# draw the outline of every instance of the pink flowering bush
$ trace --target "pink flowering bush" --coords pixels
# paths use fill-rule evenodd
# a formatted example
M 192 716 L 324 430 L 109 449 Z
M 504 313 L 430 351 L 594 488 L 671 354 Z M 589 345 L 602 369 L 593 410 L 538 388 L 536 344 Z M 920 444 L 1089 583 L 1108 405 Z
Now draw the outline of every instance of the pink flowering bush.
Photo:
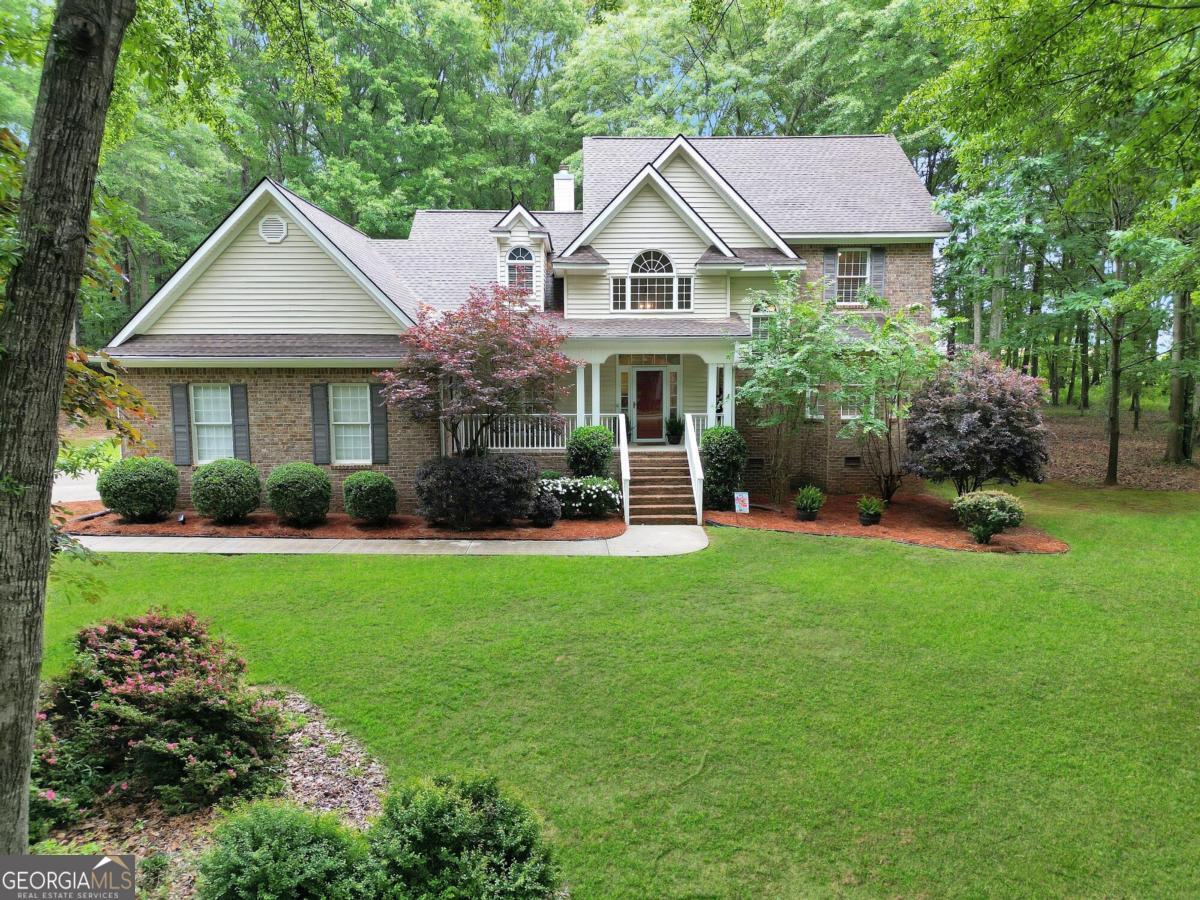
M 54 792 L 49 802 L 64 798 L 83 806 L 107 799 L 157 799 L 168 809 L 179 810 L 208 805 L 231 795 L 262 795 L 279 786 L 284 751 L 282 714 L 276 701 L 248 689 L 243 680 L 245 664 L 224 641 L 210 637 L 204 624 L 191 614 L 174 616 L 152 610 L 143 615 L 83 628 L 76 637 L 76 657 L 69 669 L 49 684 L 39 716 L 33 763 L 33 779 L 39 790 Z

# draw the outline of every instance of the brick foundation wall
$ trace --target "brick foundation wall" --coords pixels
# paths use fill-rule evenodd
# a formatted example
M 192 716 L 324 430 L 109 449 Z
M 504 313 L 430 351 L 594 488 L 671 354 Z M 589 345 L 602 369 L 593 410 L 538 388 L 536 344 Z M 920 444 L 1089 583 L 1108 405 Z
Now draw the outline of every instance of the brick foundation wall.
M 130 369 L 126 380 L 144 394 L 157 415 L 145 430 L 154 447 L 149 452 L 172 461 L 174 448 L 169 389 L 170 384 L 213 383 L 246 383 L 250 432 L 250 458 L 264 480 L 274 466 L 289 462 L 312 462 L 311 384 L 318 383 L 352 383 L 373 381 L 370 369 L 171 369 Z M 342 483 L 349 474 L 365 469 L 381 471 L 392 479 L 398 492 L 400 512 L 415 511 L 414 476 L 421 463 L 441 452 L 436 427 L 428 423 L 416 423 L 393 408 L 388 411 L 388 464 L 367 466 L 323 465 L 334 486 L 331 509 L 342 509 Z M 189 505 L 193 466 L 178 466 L 181 484 L 180 504 Z

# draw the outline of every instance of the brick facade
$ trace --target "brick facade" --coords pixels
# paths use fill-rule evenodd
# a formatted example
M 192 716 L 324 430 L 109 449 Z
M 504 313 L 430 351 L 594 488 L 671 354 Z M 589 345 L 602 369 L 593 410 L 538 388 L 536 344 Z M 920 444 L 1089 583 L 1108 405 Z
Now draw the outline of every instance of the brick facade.
M 247 384 L 251 461 L 265 480 L 271 469 L 286 462 L 313 461 L 311 387 L 313 383 L 352 383 L 373 381 L 370 370 L 342 369 L 234 369 L 143 368 L 130 369 L 126 380 L 144 394 L 157 414 L 146 430 L 152 445 L 151 453 L 172 460 L 174 448 L 169 384 L 216 383 Z M 414 476 L 421 463 L 440 452 L 436 427 L 427 423 L 415 423 L 393 408 L 388 410 L 388 463 L 383 465 L 323 465 L 333 484 L 332 510 L 342 509 L 342 481 L 355 470 L 372 469 L 386 473 L 396 485 L 401 513 L 415 510 Z M 180 466 L 180 503 L 186 506 L 190 501 L 190 484 L 194 466 Z

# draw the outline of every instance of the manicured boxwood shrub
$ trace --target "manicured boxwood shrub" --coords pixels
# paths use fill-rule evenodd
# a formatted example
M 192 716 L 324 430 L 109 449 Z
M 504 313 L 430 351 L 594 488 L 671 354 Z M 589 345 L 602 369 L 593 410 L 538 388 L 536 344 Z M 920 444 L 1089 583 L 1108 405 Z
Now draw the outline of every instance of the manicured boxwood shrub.
M 614 442 L 612 432 L 605 426 L 583 426 L 573 430 L 566 443 L 566 459 L 571 473 L 578 478 L 591 476 L 608 477 L 611 473 Z
M 159 800 L 170 811 L 205 806 L 230 796 L 258 796 L 278 786 L 285 747 L 281 711 L 275 701 L 243 684 L 245 664 L 224 641 L 212 638 L 204 625 L 191 614 L 175 615 L 155 611 L 82 629 L 75 638 L 75 658 L 69 667 L 49 684 L 38 717 L 33 763 L 33 781 L 48 799 L 87 806 L 105 797 Z
M 551 528 L 562 516 L 562 505 L 558 498 L 548 491 L 540 490 L 534 501 L 530 514 L 530 520 L 537 528 Z
M 601 518 L 620 510 L 622 496 L 620 487 L 614 479 L 590 476 L 582 478 L 561 478 L 541 481 L 541 490 L 557 498 L 561 505 L 562 516 L 569 519 L 580 518 Z
M 303 527 L 319 524 L 325 521 L 332 496 L 331 482 L 325 471 L 310 463 L 296 462 L 278 466 L 269 473 L 266 485 L 267 504 L 283 522 Z
M 250 463 L 236 459 L 220 459 L 197 468 L 193 475 L 191 491 L 192 502 L 197 512 L 221 524 L 243 522 L 247 515 L 259 506 L 261 497 L 261 482 L 258 472 Z
M 371 471 L 359 471 L 348 476 L 343 483 L 344 505 L 346 513 L 352 517 L 373 524 L 384 524 L 397 508 L 397 492 L 390 478 L 381 472 Z
M 261 802 L 250 805 L 220 822 L 213 831 L 214 845 L 200 860 L 197 896 L 203 900 L 250 900 L 254 898 L 280 898 L 348 900 L 377 896 L 368 873 L 366 841 L 360 832 L 342 825 L 335 814 L 318 814 L 289 803 Z
M 733 492 L 743 490 L 748 450 L 745 438 L 732 426 L 718 426 L 706 430 L 701 439 L 700 453 L 704 476 L 704 502 L 706 507 L 715 510 L 731 510 L 733 506 Z
M 505 525 L 528 515 L 537 492 L 537 464 L 528 457 L 505 454 L 465 457 L 440 457 L 429 460 L 418 469 L 414 486 L 418 501 L 418 512 L 432 524 L 462 530 L 494 525 Z
M 176 467 L 160 457 L 127 457 L 114 462 L 101 473 L 96 484 L 103 504 L 129 522 L 159 521 L 175 508 L 179 487 L 179 476 Z
M 523 803 L 501 792 L 495 778 L 442 776 L 408 785 L 390 795 L 368 836 L 372 860 L 382 883 L 391 886 L 388 896 L 422 898 L 549 898 L 555 896 L 561 885 L 559 873 L 536 816 Z
M 988 544 L 993 536 L 1009 528 L 1019 527 L 1025 516 L 1023 506 L 1018 498 L 1006 492 L 994 490 L 983 490 L 968 493 L 958 497 L 952 502 L 952 508 L 959 521 L 979 544 Z

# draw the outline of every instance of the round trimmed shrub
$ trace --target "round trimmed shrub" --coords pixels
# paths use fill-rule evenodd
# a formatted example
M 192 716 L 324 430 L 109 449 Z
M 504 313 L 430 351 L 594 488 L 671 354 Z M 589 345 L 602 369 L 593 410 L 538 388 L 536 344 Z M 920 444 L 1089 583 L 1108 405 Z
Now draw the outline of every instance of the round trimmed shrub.
M 158 457 L 127 457 L 114 462 L 101 473 L 96 484 L 103 504 L 129 522 L 158 521 L 175 509 L 179 488 L 178 470 L 166 460 Z
M 436 898 L 492 897 L 497 898 L 552 898 L 560 886 L 560 878 L 549 847 L 543 839 L 540 822 L 526 805 L 502 793 L 493 777 L 460 778 L 441 776 L 408 785 L 389 796 L 368 837 L 373 864 L 383 883 L 402 889 L 389 896 Z
M 348 476 L 343 483 L 344 505 L 345 511 L 352 517 L 373 524 L 384 524 L 397 508 L 397 492 L 390 478 L 381 472 L 371 471 L 359 471 Z
M 718 426 L 705 431 L 701 439 L 700 453 L 704 476 L 704 502 L 706 507 L 718 510 L 731 510 L 733 506 L 733 493 L 743 489 L 748 450 L 744 437 L 732 426 Z
M 621 486 L 613 479 L 591 476 L 582 478 L 562 478 L 543 481 L 540 486 L 543 493 L 551 494 L 560 501 L 562 517 L 569 519 L 582 518 L 602 518 L 620 510 L 622 498 Z
M 328 475 L 317 466 L 309 463 L 296 462 L 282 465 L 273 469 L 267 479 L 266 488 L 267 504 L 283 522 L 303 527 L 320 524 L 326 519 L 332 495 L 332 487 Z
M 612 432 L 605 426 L 583 426 L 573 430 L 566 444 L 566 459 L 571 472 L 575 477 L 586 477 L 591 476 L 608 477 L 611 473 L 614 442 Z
M 432 524 L 462 530 L 496 524 L 507 525 L 514 520 L 528 515 L 538 489 L 536 462 L 527 457 L 506 454 L 465 457 L 438 457 L 429 460 L 418 469 L 414 485 L 418 501 L 418 512 Z
M 1002 532 L 1005 528 L 1018 527 L 1024 520 L 1024 509 L 1018 498 L 1006 492 L 993 490 L 971 492 L 958 497 L 952 502 L 952 508 L 959 521 L 979 544 L 988 544 L 994 535 Z
M 248 462 L 236 459 L 221 459 L 198 467 L 193 476 L 191 492 L 193 505 L 196 511 L 220 524 L 236 523 L 244 520 L 248 514 L 258 507 L 261 499 L 261 481 L 257 470 Z
M 558 498 L 548 491 L 539 491 L 530 513 L 530 519 L 533 525 L 540 528 L 550 528 L 562 517 L 562 505 Z
M 366 842 L 360 833 L 342 825 L 334 813 L 317 814 L 292 804 L 260 801 L 221 821 L 214 830 L 215 845 L 200 859 L 197 895 L 204 900 L 242 900 L 246 898 L 329 898 L 333 900 L 350 900 L 374 895 L 368 883 Z

